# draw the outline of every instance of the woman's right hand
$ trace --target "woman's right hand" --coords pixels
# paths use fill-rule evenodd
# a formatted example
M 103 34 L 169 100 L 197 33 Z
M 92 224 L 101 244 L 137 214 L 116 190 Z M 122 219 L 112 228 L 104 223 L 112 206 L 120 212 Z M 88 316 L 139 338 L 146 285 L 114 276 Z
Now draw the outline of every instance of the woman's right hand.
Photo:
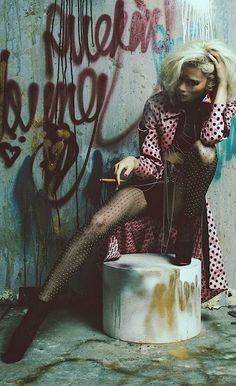
M 114 165 L 114 175 L 117 181 L 117 185 L 119 186 L 121 182 L 121 174 L 125 169 L 124 176 L 127 177 L 128 177 L 131 172 L 136 168 L 138 167 L 138 163 L 139 163 L 138 159 L 132 156 L 127 156 L 129 157 L 126 157 Z
M 180 152 L 172 151 L 173 152 L 169 151 L 169 152 L 167 151 L 165 155 L 165 159 L 168 161 L 172 164 L 176 165 L 181 164 L 183 164 L 184 161 L 182 156 Z

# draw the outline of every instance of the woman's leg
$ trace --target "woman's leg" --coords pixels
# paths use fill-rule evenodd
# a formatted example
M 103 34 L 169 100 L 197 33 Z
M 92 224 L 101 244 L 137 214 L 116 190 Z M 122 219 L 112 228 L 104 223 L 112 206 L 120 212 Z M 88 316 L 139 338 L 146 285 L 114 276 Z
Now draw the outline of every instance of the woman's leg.
M 177 227 L 178 231 L 176 245 L 176 258 L 175 263 L 179 265 L 189 264 L 191 261 L 193 246 L 193 219 L 197 216 L 201 215 L 205 199 L 205 196 L 215 173 L 217 162 L 216 148 L 204 146 L 199 140 L 194 145 L 193 150 L 185 154 L 184 158 L 184 162 L 181 168 L 180 176 L 176 183 L 182 193 L 182 209 L 180 215 L 178 216 Z
M 2 356 L 2 360 L 7 363 L 12 363 L 20 360 L 32 342 L 40 326 L 46 317 L 49 307 L 49 301 L 53 299 L 75 273 L 79 271 L 82 265 L 91 254 L 98 240 L 105 236 L 115 225 L 128 218 L 132 218 L 140 213 L 146 208 L 147 204 L 143 193 L 140 189 L 133 187 L 128 187 L 117 191 L 108 203 L 104 207 L 99 210 L 90 223 L 83 231 L 76 234 L 67 244 L 65 251 L 56 263 L 40 293 L 38 302 L 31 307 L 29 309 L 10 339 L 6 353 Z
M 193 151 L 186 154 L 183 173 L 184 173 L 185 192 L 184 215 L 187 218 L 191 218 L 200 215 L 203 207 L 205 196 L 211 183 L 214 176 L 217 164 L 217 157 L 216 150 L 215 146 L 211 147 L 203 145 L 201 141 L 197 141 L 194 145 Z
M 95 214 L 90 223 L 82 232 L 78 232 L 68 243 L 64 252 L 60 258 L 56 263 L 38 297 L 43 301 L 47 302 L 53 299 L 61 290 L 72 276 L 74 273 L 78 272 L 81 266 L 93 252 L 96 246 L 96 243 L 102 238 L 117 224 L 129 218 L 132 218 L 140 213 L 146 208 L 147 204 L 143 193 L 140 189 L 133 187 L 128 187 L 117 191 L 107 204 L 104 206 Z

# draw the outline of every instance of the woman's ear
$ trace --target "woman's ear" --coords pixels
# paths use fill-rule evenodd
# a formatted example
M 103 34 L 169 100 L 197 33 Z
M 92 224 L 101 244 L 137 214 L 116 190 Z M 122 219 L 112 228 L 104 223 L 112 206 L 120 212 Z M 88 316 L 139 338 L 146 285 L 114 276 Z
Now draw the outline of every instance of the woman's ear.
M 217 75 L 215 71 L 213 72 L 215 73 L 213 73 L 209 75 L 208 74 L 208 79 L 207 84 L 206 91 L 214 92 L 217 87 Z

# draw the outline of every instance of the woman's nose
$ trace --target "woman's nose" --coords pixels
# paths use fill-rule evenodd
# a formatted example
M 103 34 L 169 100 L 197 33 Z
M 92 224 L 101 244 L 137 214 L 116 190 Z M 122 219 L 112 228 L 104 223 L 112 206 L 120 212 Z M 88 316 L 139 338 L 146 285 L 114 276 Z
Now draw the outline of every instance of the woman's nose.
M 185 81 L 184 83 L 183 81 L 179 83 L 179 91 L 184 92 L 186 91 L 186 86 Z

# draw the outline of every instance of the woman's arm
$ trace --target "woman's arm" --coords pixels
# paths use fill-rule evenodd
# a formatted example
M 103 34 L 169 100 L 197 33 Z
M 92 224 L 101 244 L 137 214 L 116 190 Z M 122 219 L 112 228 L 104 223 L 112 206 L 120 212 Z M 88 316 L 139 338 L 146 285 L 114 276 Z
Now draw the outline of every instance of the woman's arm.
M 200 139 L 202 143 L 208 145 L 212 145 L 217 143 L 228 137 L 230 132 L 230 127 L 232 118 L 236 115 L 236 101 L 233 101 L 226 104 L 222 104 L 214 103 L 212 109 L 210 117 L 206 122 L 203 127 L 201 131 Z
M 221 141 L 229 136 L 231 121 L 232 117 L 236 114 L 236 101 L 230 102 L 227 103 L 227 83 L 228 85 L 227 72 L 224 63 L 219 54 L 212 50 L 209 52 L 209 56 L 215 66 L 218 82 L 217 89 L 210 117 L 202 129 L 200 138 L 202 142 L 207 145 L 212 145 Z
M 120 175 L 122 170 L 126 169 L 125 176 L 128 176 L 132 170 L 138 177 L 144 178 L 148 178 L 153 177 L 160 180 L 164 168 L 161 156 L 161 149 L 157 130 L 158 126 L 158 122 L 157 120 L 160 109 L 158 101 L 153 100 L 152 96 L 146 103 L 144 109 L 143 116 L 139 126 L 139 132 L 141 140 L 140 153 L 142 154 L 137 158 L 130 156 L 125 158 L 115 165 L 115 174 L 117 179 L 118 185 L 120 181 Z
M 223 61 L 218 53 L 212 50 L 210 50 L 208 55 L 214 64 L 216 72 L 218 84 L 216 94 L 214 101 L 215 104 L 221 104 L 225 105 L 227 101 L 227 86 L 228 82 L 227 73 L 225 65 Z

